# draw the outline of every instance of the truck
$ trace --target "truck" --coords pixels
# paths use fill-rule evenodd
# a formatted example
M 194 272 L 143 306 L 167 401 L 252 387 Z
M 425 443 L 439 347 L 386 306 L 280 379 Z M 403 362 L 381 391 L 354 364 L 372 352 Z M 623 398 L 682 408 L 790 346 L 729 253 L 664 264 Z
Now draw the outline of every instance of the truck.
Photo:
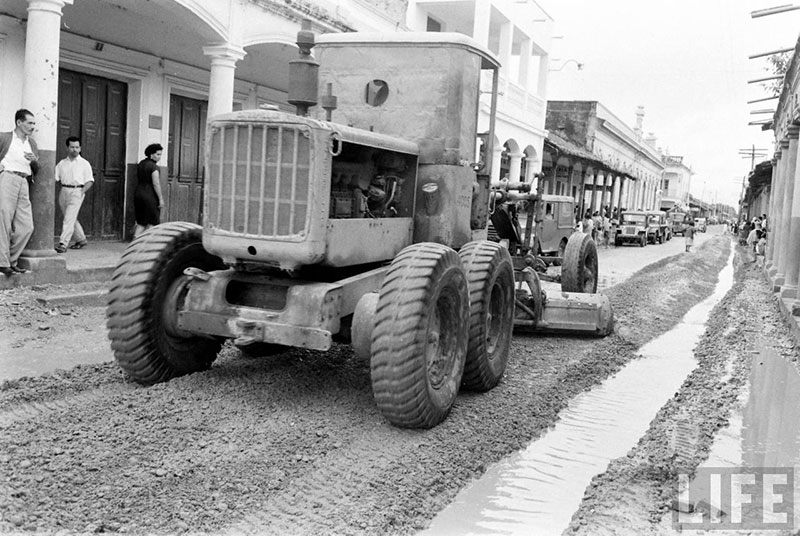
M 632 243 L 637 244 L 641 247 L 645 247 L 650 240 L 650 236 L 654 234 L 655 228 L 651 226 L 647 211 L 622 211 L 620 218 L 620 224 L 616 232 L 614 240 L 616 247 L 626 243 Z
M 671 239 L 672 233 L 671 223 L 667 218 L 666 212 L 653 210 L 654 211 L 648 211 L 648 241 L 654 244 L 661 244 Z
M 681 235 L 685 235 L 685 231 L 688 226 L 689 221 L 691 221 L 691 214 L 678 210 L 668 212 L 669 217 L 672 227 L 672 233 L 674 236 Z
M 532 313 L 519 320 L 526 325 L 608 334 L 614 322 L 607 297 L 585 293 L 547 299 L 526 256 L 513 255 L 500 243 L 487 240 L 490 202 L 495 197 L 490 182 L 499 75 L 497 58 L 465 35 L 453 33 L 339 34 L 316 36 L 306 27 L 298 33 L 299 58 L 290 63 L 289 102 L 297 108 L 295 114 L 273 109 L 246 110 L 213 116 L 207 124 L 202 226 L 174 221 L 154 227 L 130 243 L 112 276 L 107 313 L 109 336 L 116 361 L 135 382 L 150 385 L 209 368 L 227 339 L 246 352 L 266 353 L 291 347 L 329 350 L 335 339 L 351 343 L 355 357 L 369 361 L 374 400 L 387 422 L 402 428 L 431 428 L 446 418 L 460 389 L 488 391 L 499 383 L 506 369 L 518 303 Z M 571 240 L 565 255 L 572 260 L 570 288 L 596 288 L 596 253 L 585 236 Z M 488 109 L 488 124 L 479 125 L 479 107 Z

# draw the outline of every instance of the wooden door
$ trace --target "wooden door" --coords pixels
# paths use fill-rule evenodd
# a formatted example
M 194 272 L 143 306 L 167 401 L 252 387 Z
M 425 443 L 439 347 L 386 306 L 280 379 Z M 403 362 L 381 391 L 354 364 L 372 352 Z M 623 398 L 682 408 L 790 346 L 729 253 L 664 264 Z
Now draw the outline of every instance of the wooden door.
M 82 155 L 92 165 L 95 182 L 82 205 L 78 219 L 90 239 L 102 239 L 119 240 L 123 238 L 125 147 L 125 122 L 127 106 L 127 87 L 125 83 L 61 69 L 59 73 L 58 122 L 56 161 L 66 157 L 65 140 L 70 136 L 77 136 L 81 139 Z M 55 230 L 60 230 L 63 217 L 57 205 Z
M 168 147 L 168 176 L 165 190 L 166 216 L 167 221 L 184 221 L 201 223 L 204 176 L 203 175 L 203 150 L 205 142 L 205 132 L 207 113 L 207 102 L 180 96 L 172 95 L 170 101 L 170 125 Z

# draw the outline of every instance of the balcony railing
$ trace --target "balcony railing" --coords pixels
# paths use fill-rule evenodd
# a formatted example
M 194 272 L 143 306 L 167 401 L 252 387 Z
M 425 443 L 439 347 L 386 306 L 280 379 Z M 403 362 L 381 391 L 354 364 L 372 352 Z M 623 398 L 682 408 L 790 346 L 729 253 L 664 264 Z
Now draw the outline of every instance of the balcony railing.
M 498 111 L 513 116 L 537 128 L 543 128 L 546 109 L 546 101 L 538 95 L 527 91 L 521 86 L 501 76 L 499 82 Z M 485 93 L 491 93 L 491 76 L 485 72 L 481 79 L 481 91 Z

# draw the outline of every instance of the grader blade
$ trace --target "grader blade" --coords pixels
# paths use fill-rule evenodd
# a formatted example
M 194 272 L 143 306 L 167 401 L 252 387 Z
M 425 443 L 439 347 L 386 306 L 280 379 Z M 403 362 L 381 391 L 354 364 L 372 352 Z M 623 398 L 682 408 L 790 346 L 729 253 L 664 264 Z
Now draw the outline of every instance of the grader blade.
M 536 325 L 537 330 L 548 332 L 572 332 L 603 337 L 613 332 L 613 313 L 610 301 L 607 296 L 599 294 L 575 293 L 562 292 L 556 295 L 549 295 L 540 322 Z

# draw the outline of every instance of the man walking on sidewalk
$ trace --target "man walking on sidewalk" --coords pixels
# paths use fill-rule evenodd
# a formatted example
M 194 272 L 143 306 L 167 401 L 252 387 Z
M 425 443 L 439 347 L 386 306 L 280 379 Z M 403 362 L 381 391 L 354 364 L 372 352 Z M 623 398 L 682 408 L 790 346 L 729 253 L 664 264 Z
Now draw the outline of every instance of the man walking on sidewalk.
M 85 196 L 92 186 L 94 180 L 91 166 L 87 160 L 80 156 L 81 146 L 79 138 L 72 136 L 66 139 L 68 155 L 56 165 L 55 180 L 61 184 L 58 200 L 63 217 L 62 231 L 59 243 L 54 249 L 59 253 L 65 253 L 72 237 L 75 236 L 75 243 L 69 248 L 80 249 L 87 245 L 86 237 L 82 227 L 78 220 L 78 214 Z
M 28 271 L 17 266 L 18 259 L 31 237 L 34 229 L 31 203 L 29 193 L 29 184 L 38 171 L 38 148 L 31 135 L 35 128 L 35 117 L 28 109 L 20 109 L 15 114 L 15 129 L 10 132 L 0 133 L 0 271 L 5 277 Z

